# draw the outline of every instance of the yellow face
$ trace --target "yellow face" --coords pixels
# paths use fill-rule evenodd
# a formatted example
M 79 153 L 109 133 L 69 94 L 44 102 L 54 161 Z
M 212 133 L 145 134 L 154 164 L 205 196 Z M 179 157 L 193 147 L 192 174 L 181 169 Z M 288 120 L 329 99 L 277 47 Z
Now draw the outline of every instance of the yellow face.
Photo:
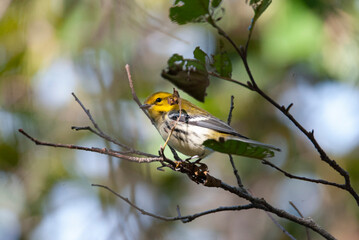
M 156 119 L 162 115 L 164 113 L 175 109 L 178 108 L 178 104 L 170 104 L 173 97 L 173 94 L 168 93 L 164 92 L 157 92 L 148 97 L 142 106 L 143 108 L 148 109 L 149 114 L 151 118 Z

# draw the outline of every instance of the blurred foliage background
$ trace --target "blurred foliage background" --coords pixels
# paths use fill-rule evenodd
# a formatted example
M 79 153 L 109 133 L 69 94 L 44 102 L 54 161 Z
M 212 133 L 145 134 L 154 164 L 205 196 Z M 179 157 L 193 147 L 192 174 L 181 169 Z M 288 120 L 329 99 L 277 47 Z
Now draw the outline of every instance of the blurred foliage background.
M 101 183 L 128 197 L 139 206 L 151 212 L 167 216 L 176 216 L 176 205 L 180 205 L 182 215 L 198 212 L 219 206 L 234 205 L 245 202 L 215 189 L 208 189 L 195 184 L 179 173 L 157 170 L 158 164 L 136 164 L 93 153 L 37 146 L 16 131 L 21 127 L 35 137 L 44 141 L 102 147 L 115 147 L 90 133 L 71 131 L 70 126 L 85 126 L 91 123 L 70 94 L 74 91 L 104 130 L 125 144 L 156 154 L 163 140 L 131 99 L 124 66 L 130 64 L 136 90 L 142 101 L 154 91 L 171 91 L 174 86 L 159 76 L 168 59 L 174 52 L 190 58 L 196 45 L 210 54 L 217 52 L 220 38 L 207 24 L 192 24 L 181 26 L 171 23 L 168 17 L 170 1 L 90 0 L 85 1 L 53 0 L 1 0 L 0 5 L 0 240 L 30 239 L 34 240 L 105 239 L 288 239 L 263 211 L 255 210 L 239 212 L 223 212 L 203 217 L 187 224 L 179 222 L 164 222 L 142 215 L 105 190 L 91 187 L 91 183 Z M 307 129 L 315 129 L 315 135 L 326 152 L 350 172 L 354 186 L 359 192 L 359 67 L 359 2 L 354 0 L 340 1 L 276 0 L 258 20 L 249 49 L 249 63 L 255 78 L 261 87 L 280 103 L 286 105 L 293 102 L 292 113 Z M 181 92 L 181 96 L 189 99 L 222 119 L 226 120 L 230 104 L 230 95 L 235 95 L 232 126 L 245 136 L 280 147 L 284 151 L 272 161 L 293 174 L 343 182 L 340 176 L 320 161 L 316 151 L 291 123 L 269 104 L 254 93 L 225 81 L 213 78 L 208 89 L 205 103 L 199 103 Z M 335 188 L 291 180 L 255 160 L 235 157 L 236 163 L 245 185 L 256 195 L 265 198 L 274 205 L 296 214 L 289 201 L 293 202 L 306 217 L 310 217 L 339 239 L 353 239 L 359 235 L 359 212 L 354 200 L 346 193 Z M 226 12 L 219 24 L 238 44 L 245 44 L 253 11 L 244 1 L 228 1 L 221 3 Z M 204 160 L 213 175 L 231 184 L 236 184 L 227 155 L 214 154 Z M 244 82 L 248 80 L 239 57 L 228 44 L 224 44 L 233 62 L 233 78 Z M 280 223 L 298 239 L 304 239 L 305 229 L 295 224 L 279 219 Z M 313 239 L 320 239 L 313 232 Z

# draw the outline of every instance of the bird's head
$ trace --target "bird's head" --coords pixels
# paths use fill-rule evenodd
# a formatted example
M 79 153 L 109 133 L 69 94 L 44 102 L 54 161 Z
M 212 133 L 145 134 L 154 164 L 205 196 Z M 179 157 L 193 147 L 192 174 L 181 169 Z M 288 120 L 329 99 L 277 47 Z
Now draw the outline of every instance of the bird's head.
M 165 92 L 158 92 L 153 94 L 147 98 L 143 105 L 142 104 L 140 108 L 147 109 L 149 114 L 151 118 L 156 119 L 166 113 L 173 110 L 179 109 L 179 103 L 180 99 L 178 94 L 176 90 L 173 94 Z

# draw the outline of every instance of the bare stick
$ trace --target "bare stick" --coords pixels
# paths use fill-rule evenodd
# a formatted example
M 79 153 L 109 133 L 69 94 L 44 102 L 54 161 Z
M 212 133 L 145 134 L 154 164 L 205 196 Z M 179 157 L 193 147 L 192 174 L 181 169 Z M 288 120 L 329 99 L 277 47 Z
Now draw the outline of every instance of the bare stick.
M 345 184 L 339 184 L 334 182 L 330 182 L 325 180 L 319 179 L 315 179 L 304 177 L 294 175 L 283 170 L 274 164 L 267 160 L 263 159 L 262 158 L 262 163 L 271 167 L 277 170 L 282 173 L 286 176 L 290 178 L 300 180 L 309 182 L 318 183 L 320 184 L 334 186 L 342 189 L 346 189 L 346 188 Z
M 234 163 L 233 158 L 231 154 L 228 154 L 230 161 L 231 164 L 233 169 L 233 172 L 236 178 L 237 182 L 237 183 L 239 187 L 244 189 L 244 187 L 240 177 L 238 173 L 238 171 Z
M 169 147 L 170 149 L 175 159 L 175 160 L 179 161 L 183 161 L 182 160 L 178 155 L 178 154 L 175 149 L 170 146 Z
M 181 103 L 181 99 L 178 93 L 174 88 L 173 91 L 174 89 L 174 94 L 176 94 L 176 99 L 177 103 L 174 103 L 179 105 L 179 115 L 176 120 L 173 126 L 172 127 L 170 132 L 163 146 L 164 147 L 161 147 L 162 152 L 163 152 L 168 143 L 168 140 L 169 142 L 171 135 L 172 137 L 173 132 L 175 129 L 181 117 L 182 111 Z
M 70 128 L 77 131 L 86 130 L 87 130 L 106 140 L 115 144 L 126 149 L 128 151 L 115 151 L 117 152 L 125 154 L 133 154 L 145 156 L 150 157 L 157 157 L 157 155 L 151 154 L 145 152 L 139 151 L 128 146 L 117 141 L 106 134 L 98 132 L 90 127 L 88 126 L 81 127 L 73 126 Z
M 289 201 L 290 204 L 303 219 L 304 217 L 300 211 L 295 205 L 292 201 Z M 307 240 L 311 240 L 310 234 L 308 229 L 306 226 L 305 231 L 306 229 Z
M 295 238 L 277 221 L 267 212 L 266 213 L 268 216 L 272 221 L 273 222 L 275 223 L 277 227 L 281 229 L 283 233 L 289 237 L 290 239 L 295 240 L 297 239 Z
M 140 157 L 130 156 L 122 154 L 119 154 L 118 151 L 111 150 L 113 149 L 90 147 L 92 148 L 75 145 L 69 144 L 58 144 L 40 141 L 40 140 L 34 138 L 27 133 L 22 129 L 17 130 L 24 135 L 32 141 L 37 145 L 41 145 L 45 146 L 61 148 L 74 149 L 86 151 L 94 152 L 111 156 L 130 161 L 139 163 L 143 163 L 158 162 L 163 160 L 163 158 L 161 157 Z
M 232 164 L 233 171 L 237 181 L 238 186 L 246 191 L 243 187 L 243 184 L 238 172 L 238 171 L 234 163 L 233 158 L 231 154 L 228 154 L 230 160 L 231 166 Z M 232 94 L 230 104 L 230 108 L 227 120 L 228 125 L 230 125 L 232 117 L 232 113 L 234 108 L 234 97 Z
M 250 90 L 251 90 L 253 89 L 249 86 L 237 80 L 235 80 L 231 78 L 225 77 L 218 74 L 217 73 L 208 71 L 208 74 L 215 77 L 231 82 L 241 85 L 241 86 L 246 88 Z
M 107 135 L 100 130 L 98 131 L 95 130 L 89 126 L 78 127 L 76 126 L 72 126 L 71 129 L 74 130 L 78 131 L 85 130 L 89 131 L 104 139 L 117 145 L 123 148 L 128 150 L 132 149 L 131 147 L 127 146 L 126 145 L 121 143 Z
M 146 110 L 140 107 L 142 104 L 138 98 L 135 92 L 132 79 L 131 75 L 130 68 L 129 64 L 126 64 L 125 67 L 127 74 L 130 87 L 133 98 L 133 100 L 137 103 L 140 108 L 151 121 L 153 125 L 155 125 L 153 121 L 150 117 Z
M 187 223 L 192 221 L 197 218 L 210 214 L 218 212 L 227 211 L 238 211 L 252 209 L 254 206 L 251 204 L 234 206 L 220 207 L 197 213 L 189 215 L 183 216 L 180 214 L 178 205 L 177 208 L 178 216 L 176 217 L 168 217 L 155 214 L 149 212 L 139 207 L 135 204 L 133 203 L 127 198 L 117 193 L 110 188 L 106 186 L 98 184 L 92 184 L 92 186 L 100 187 L 105 189 L 109 191 L 121 199 L 140 212 L 141 214 L 149 216 L 158 219 L 166 221 L 176 221 L 180 220 L 184 223 Z
M 244 187 L 240 177 L 237 169 L 234 163 L 233 158 L 231 154 L 228 154 L 234 173 L 234 174 L 236 177 L 238 186 L 241 188 L 244 193 L 250 194 Z M 267 214 L 274 223 L 287 235 L 292 239 L 296 239 L 282 226 L 267 212 L 266 212 Z M 230 125 L 232 117 L 232 113 L 234 108 L 234 97 L 232 94 L 231 99 L 231 101 L 229 113 L 227 121 L 228 125 Z
M 150 154 L 140 151 L 133 149 L 133 148 L 121 143 L 115 139 L 104 133 L 100 128 L 94 119 L 90 112 L 75 94 L 76 93 L 72 93 L 72 94 L 76 101 L 81 107 L 97 130 L 97 131 L 92 128 L 88 126 L 82 127 L 72 126 L 71 129 L 78 131 L 83 130 L 87 130 L 106 140 L 115 144 L 127 150 L 126 154 L 134 154 L 146 156 L 151 157 L 157 157 L 156 155 Z
M 102 134 L 103 134 L 102 130 L 99 128 L 97 124 L 94 120 L 91 114 L 90 115 L 90 110 L 85 108 L 85 107 L 82 103 L 73 92 L 71 93 L 75 99 L 76 102 L 80 105 L 83 110 L 87 115 L 90 120 L 95 128 Z
M 71 128 L 77 131 L 82 130 L 88 130 L 104 139 L 117 145 L 128 150 L 132 149 L 132 148 L 125 145 L 112 138 L 103 132 L 98 125 L 91 114 L 89 109 L 87 109 L 84 105 L 75 94 L 75 93 L 72 92 L 73 97 L 74 97 L 76 102 L 79 104 L 90 120 L 97 131 L 88 126 L 86 127 L 74 127 L 74 126 Z
M 230 125 L 231 123 L 232 117 L 232 113 L 234 109 L 234 97 L 235 96 L 231 95 L 230 108 L 227 120 L 227 124 Z

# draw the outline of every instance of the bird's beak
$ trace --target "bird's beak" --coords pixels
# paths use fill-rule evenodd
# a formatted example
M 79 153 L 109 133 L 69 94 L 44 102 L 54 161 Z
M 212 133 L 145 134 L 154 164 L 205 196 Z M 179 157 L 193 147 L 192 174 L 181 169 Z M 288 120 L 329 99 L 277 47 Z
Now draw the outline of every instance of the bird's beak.
M 139 107 L 146 110 L 148 109 L 153 105 L 150 104 L 144 104 Z

